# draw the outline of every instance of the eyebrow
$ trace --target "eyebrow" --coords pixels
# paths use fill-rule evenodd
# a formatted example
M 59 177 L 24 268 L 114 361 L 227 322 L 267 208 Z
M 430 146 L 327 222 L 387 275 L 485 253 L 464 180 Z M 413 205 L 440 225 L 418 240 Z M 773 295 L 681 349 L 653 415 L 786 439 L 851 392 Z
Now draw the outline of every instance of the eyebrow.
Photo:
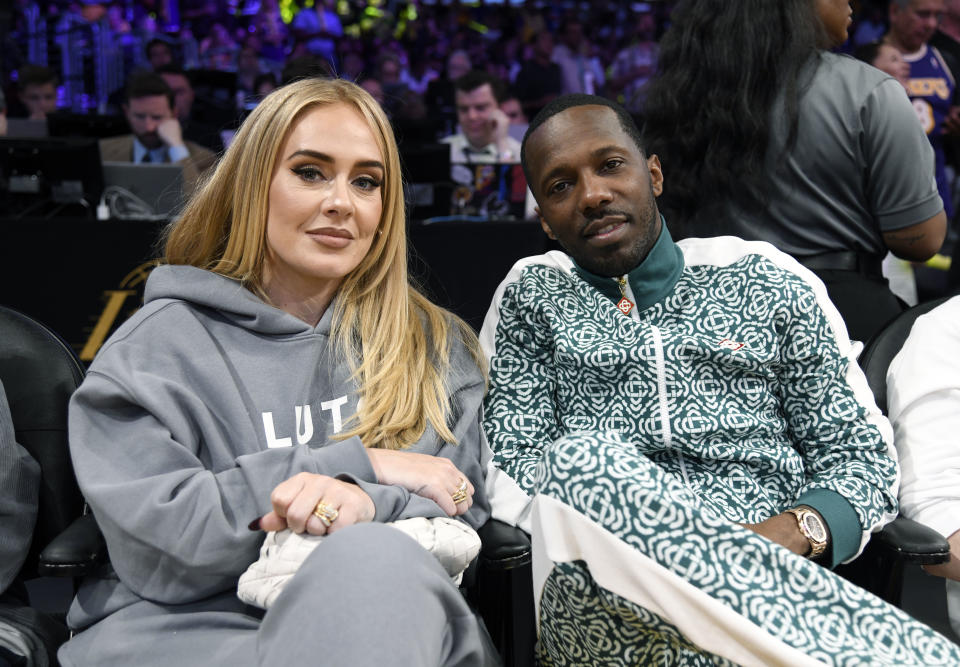
M 617 151 L 621 152 L 625 150 L 623 146 L 615 144 L 609 144 L 596 149 L 590 153 L 590 157 L 594 159 L 601 157 L 607 153 Z M 562 173 L 568 169 L 567 165 L 561 164 L 548 171 L 540 180 L 540 188 L 545 187 L 548 181 L 554 177 Z
M 331 156 L 322 152 L 306 149 L 295 151 L 285 159 L 288 161 L 298 156 L 303 156 L 310 157 L 319 161 L 333 164 L 336 160 Z M 361 160 L 355 164 L 356 167 L 371 168 L 379 168 L 380 170 L 385 171 L 383 163 L 377 160 Z

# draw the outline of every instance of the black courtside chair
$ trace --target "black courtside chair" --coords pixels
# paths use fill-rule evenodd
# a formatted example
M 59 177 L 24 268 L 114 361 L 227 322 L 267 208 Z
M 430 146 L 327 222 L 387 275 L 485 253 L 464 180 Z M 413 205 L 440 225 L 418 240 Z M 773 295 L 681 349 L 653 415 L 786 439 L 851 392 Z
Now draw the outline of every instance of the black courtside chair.
M 67 408 L 70 397 L 84 376 L 84 367 L 70 347 L 52 331 L 31 317 L 0 305 L 0 379 L 8 399 L 16 440 L 39 464 L 41 473 L 38 514 L 30 550 L 15 585 L 51 574 L 51 569 L 44 566 L 40 550 L 69 526 L 84 513 L 84 503 L 76 483 L 67 444 Z M 0 613 L 4 621 L 16 627 L 28 626 L 36 653 L 34 664 L 56 664 L 55 650 L 69 636 L 62 616 L 42 613 L 28 606 L 4 605 Z

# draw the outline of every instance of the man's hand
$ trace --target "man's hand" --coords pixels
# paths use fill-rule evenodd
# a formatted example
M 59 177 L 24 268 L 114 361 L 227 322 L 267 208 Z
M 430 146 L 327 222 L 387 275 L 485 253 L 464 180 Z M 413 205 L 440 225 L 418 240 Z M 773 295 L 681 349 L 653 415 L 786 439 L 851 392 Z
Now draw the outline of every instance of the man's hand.
M 810 553 L 811 547 L 810 542 L 800 530 L 796 517 L 792 514 L 785 512 L 758 523 L 752 524 L 741 524 L 746 528 L 766 538 L 787 548 L 797 554 L 805 557 Z
M 491 135 L 499 153 L 502 157 L 504 152 L 509 150 L 508 139 L 510 122 L 509 118 L 504 112 L 499 109 L 494 109 L 491 113 L 489 122 L 491 125 Z
M 157 134 L 163 143 L 168 147 L 184 146 L 181 127 L 179 121 L 175 118 L 168 118 L 159 123 L 156 130 Z

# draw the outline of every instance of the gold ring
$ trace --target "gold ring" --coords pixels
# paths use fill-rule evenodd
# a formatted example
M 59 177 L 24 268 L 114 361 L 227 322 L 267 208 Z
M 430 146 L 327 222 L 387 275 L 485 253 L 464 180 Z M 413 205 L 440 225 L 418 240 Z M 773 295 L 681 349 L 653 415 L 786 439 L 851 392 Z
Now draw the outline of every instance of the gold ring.
M 468 492 L 467 481 L 462 478 L 460 484 L 456 491 L 452 495 L 452 499 L 455 504 L 462 502 L 468 498 Z
M 338 510 L 326 504 L 322 501 L 319 501 L 313 511 L 313 515 L 317 517 L 326 527 L 330 527 L 333 522 L 337 520 L 339 514 Z

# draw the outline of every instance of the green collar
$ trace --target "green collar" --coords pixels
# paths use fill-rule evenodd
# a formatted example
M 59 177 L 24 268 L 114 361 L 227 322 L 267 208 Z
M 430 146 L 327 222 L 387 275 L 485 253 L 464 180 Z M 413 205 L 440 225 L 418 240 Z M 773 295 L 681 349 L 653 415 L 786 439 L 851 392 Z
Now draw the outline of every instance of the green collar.
M 684 268 L 684 262 L 681 250 L 673 241 L 662 215 L 661 217 L 661 233 L 645 259 L 628 274 L 628 280 L 639 310 L 643 310 L 660 301 L 672 291 Z M 587 271 L 574 262 L 574 270 L 580 277 L 614 302 L 620 301 L 621 295 L 616 278 L 598 276 Z

